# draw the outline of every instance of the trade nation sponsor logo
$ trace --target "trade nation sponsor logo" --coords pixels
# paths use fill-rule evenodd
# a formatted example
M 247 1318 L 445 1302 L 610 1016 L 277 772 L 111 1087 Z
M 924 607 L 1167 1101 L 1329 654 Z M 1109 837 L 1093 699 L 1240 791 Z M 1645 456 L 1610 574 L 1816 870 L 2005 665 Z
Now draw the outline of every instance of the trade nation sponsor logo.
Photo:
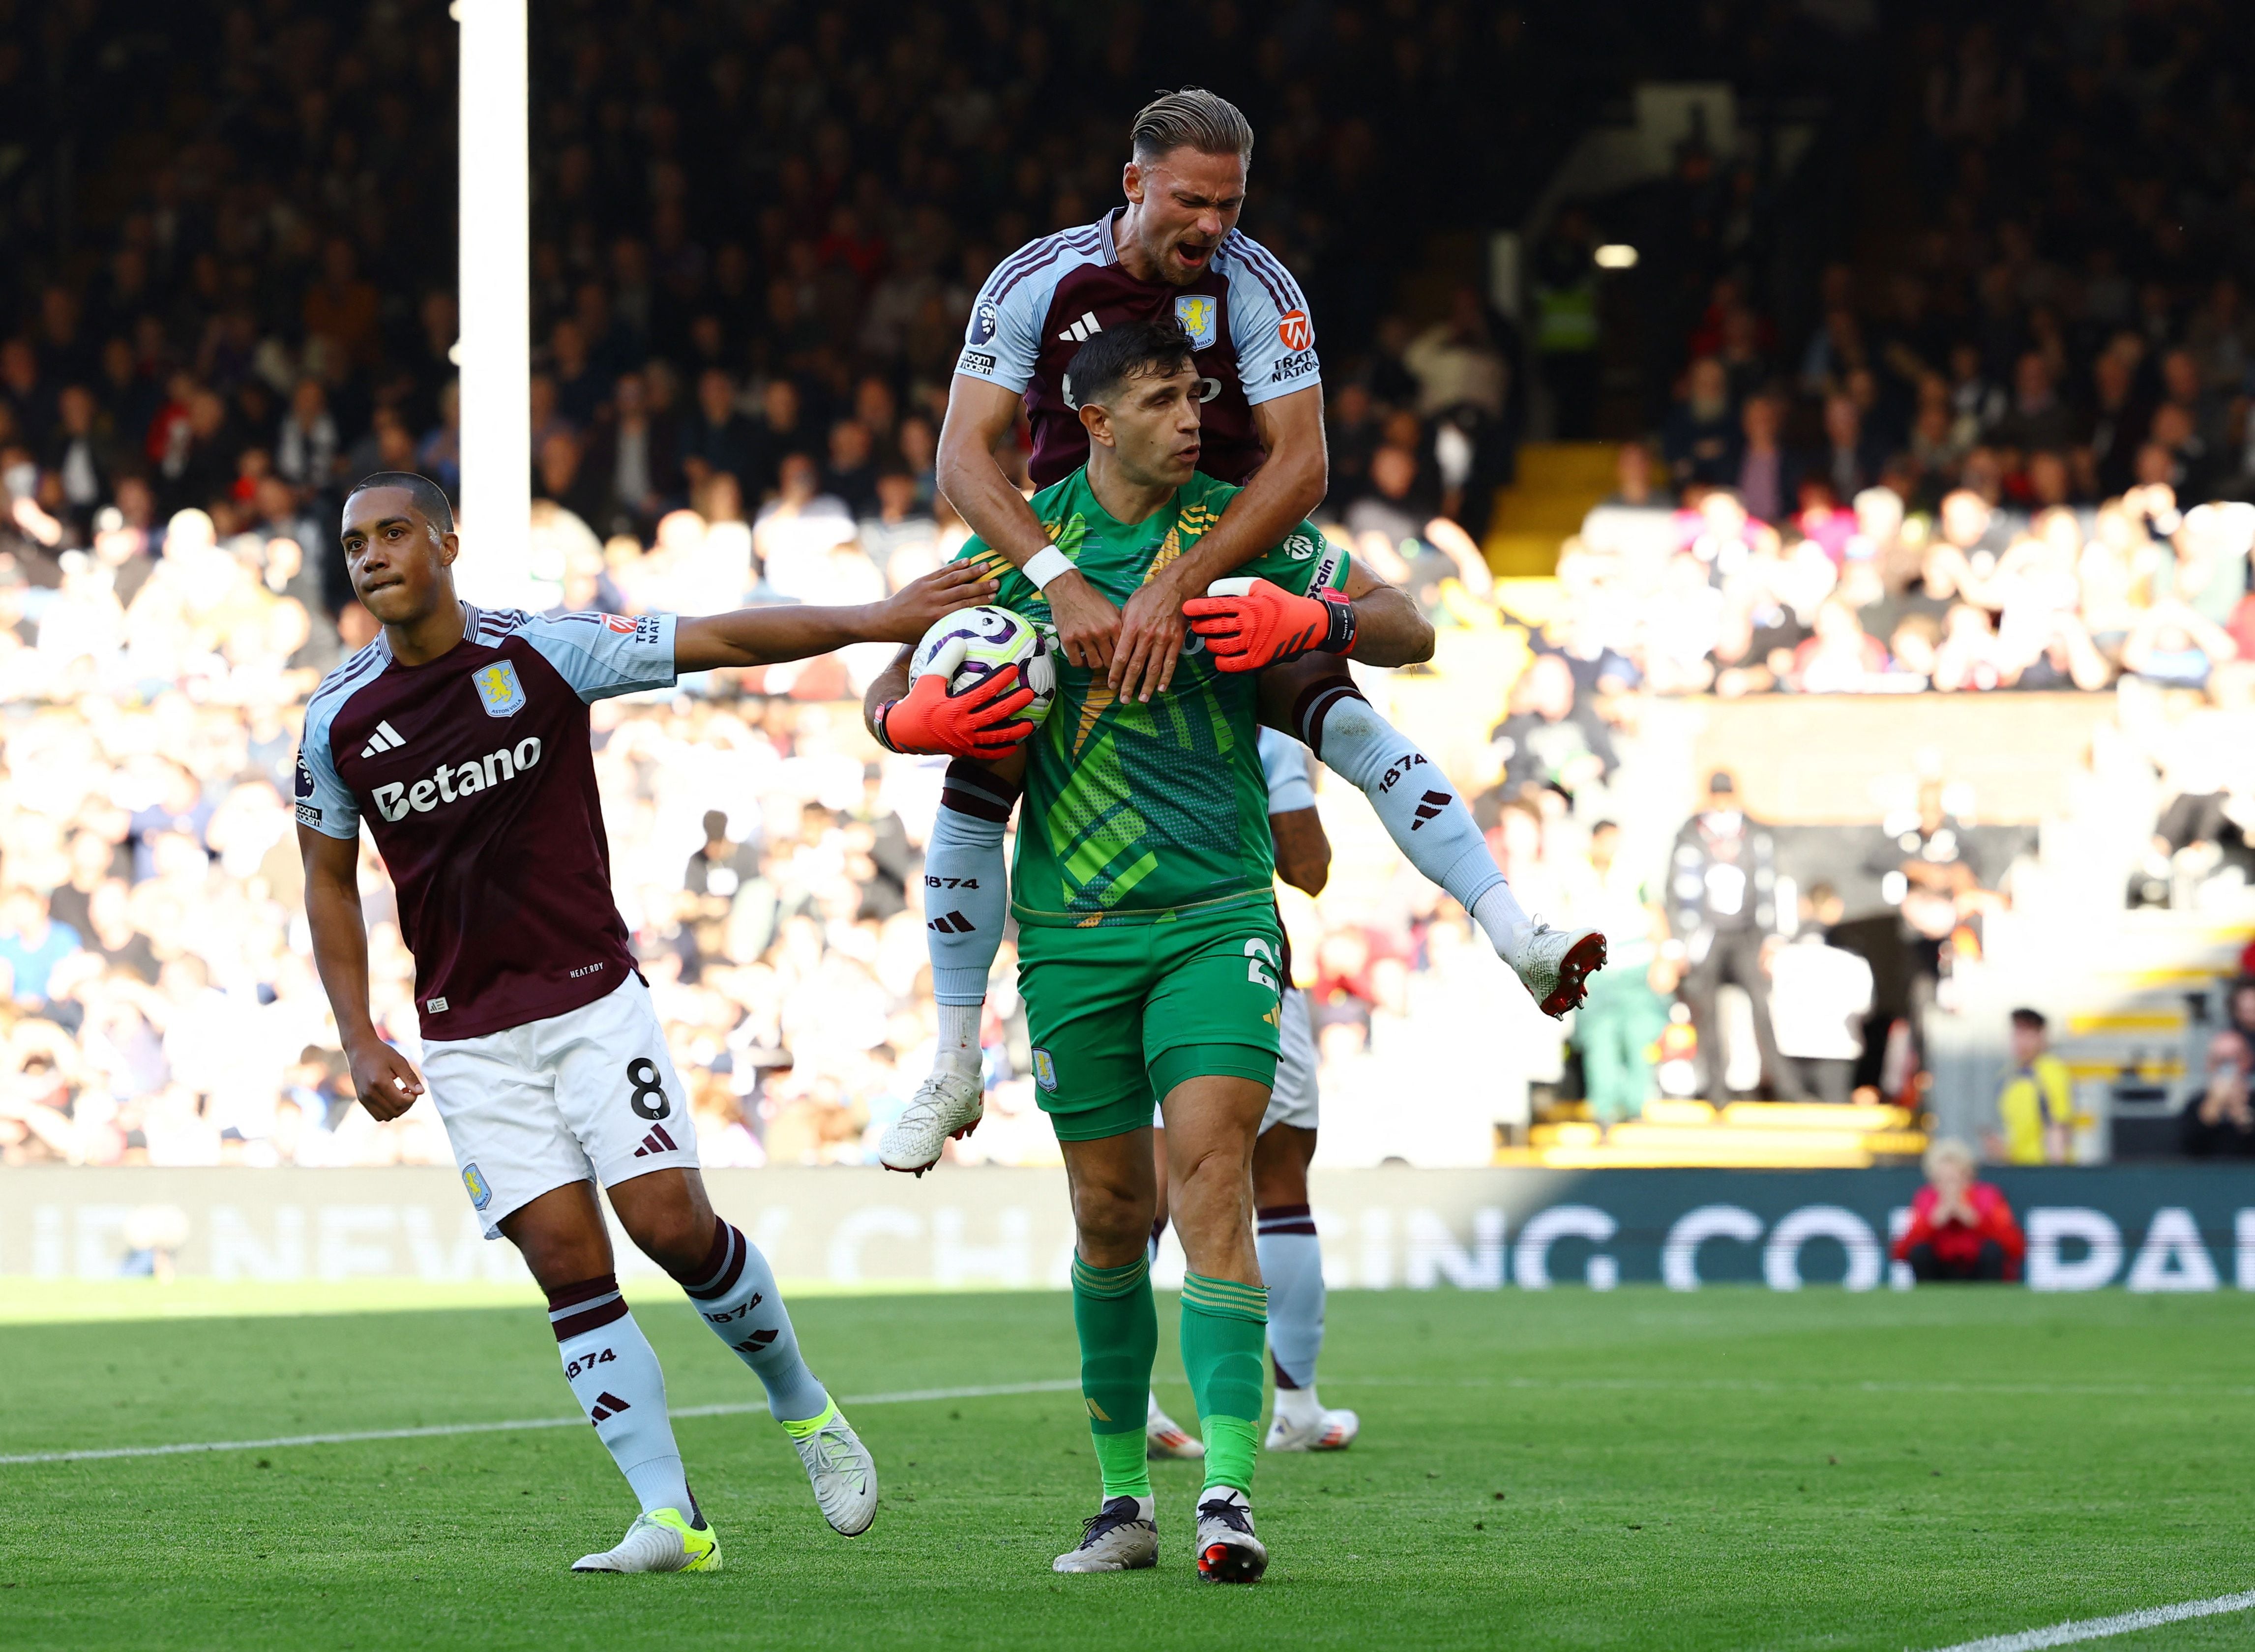
M 1296 353 L 1307 351 L 1312 348 L 1313 338 L 1311 320 L 1304 310 L 1296 308 L 1283 313 L 1279 319 L 1278 335 L 1286 350 Z

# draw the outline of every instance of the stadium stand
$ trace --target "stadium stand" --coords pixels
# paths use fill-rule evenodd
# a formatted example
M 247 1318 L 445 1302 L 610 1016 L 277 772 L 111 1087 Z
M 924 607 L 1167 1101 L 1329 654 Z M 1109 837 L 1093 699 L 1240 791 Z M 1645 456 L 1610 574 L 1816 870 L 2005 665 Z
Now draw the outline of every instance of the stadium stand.
M 1501 981 L 1350 797 L 1320 794 L 1339 863 L 1321 903 L 1285 902 L 1325 1056 L 1327 1163 L 1858 1164 L 1916 1155 L 1926 1127 L 1981 1134 L 2014 1003 L 2044 1007 L 2078 1084 L 2080 1156 L 2171 1150 L 2250 934 L 2255 520 L 2244 123 L 2223 94 L 2247 46 L 2199 8 L 2085 11 L 2056 39 L 1933 10 L 1874 53 L 1801 9 L 1346 5 L 1271 20 L 1222 0 L 1186 41 L 1135 8 L 557 4 L 535 28 L 535 508 L 560 608 L 857 600 L 931 566 L 963 533 L 931 479 L 946 372 L 978 280 L 1011 247 L 1113 201 L 1125 117 L 1153 85 L 1198 77 L 1242 99 L 1260 134 L 1248 226 L 1302 275 L 1322 330 L 1334 481 L 1324 525 L 1415 592 L 1444 628 L 1436 665 L 1369 685 L 1465 787 L 1529 907 L 1599 914 L 1648 974 L 1617 1011 L 1638 1106 L 1626 1116 L 1591 1089 L 1596 1035 L 1495 1009 Z M 329 525 L 344 482 L 383 467 L 453 480 L 453 36 L 434 0 L 372 8 L 356 32 L 327 7 L 0 9 L 0 235 L 16 250 L 0 284 L 0 699 L 5 699 L 0 956 L 10 974 L 0 1146 L 4 1162 L 363 1163 L 446 1158 L 434 1119 L 379 1130 L 349 1106 L 308 966 L 283 791 L 304 694 L 371 623 L 348 600 Z M 710 1163 L 855 1163 L 922 1073 L 932 1032 L 915 870 L 938 776 L 867 745 L 847 700 L 873 664 L 852 654 L 605 710 L 600 753 L 622 903 L 695 1089 Z M 1669 845 L 1718 765 L 1775 840 L 1773 953 L 1814 932 L 1867 966 L 1869 1007 L 1839 1013 L 1858 1100 L 1768 1104 L 1743 1000 L 1723 989 L 1722 1089 L 1701 1100 L 1667 917 Z M 1005 950 L 990 1003 L 991 1113 L 965 1157 L 1047 1162 Z M 404 953 L 379 924 L 376 983 L 390 1032 L 413 1048 Z M 1701 66 L 1702 102 L 1647 96 L 1644 60 Z M 1660 144 L 1605 187 L 1589 157 Z M 1375 1113 L 1413 1074 L 1420 1116 Z

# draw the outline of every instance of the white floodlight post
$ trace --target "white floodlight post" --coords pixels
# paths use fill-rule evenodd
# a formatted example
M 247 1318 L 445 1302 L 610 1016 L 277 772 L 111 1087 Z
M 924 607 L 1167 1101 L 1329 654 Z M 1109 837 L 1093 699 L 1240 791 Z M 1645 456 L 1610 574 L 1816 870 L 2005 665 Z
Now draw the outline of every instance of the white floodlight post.
M 527 599 L 530 572 L 529 385 L 530 364 L 529 250 L 529 107 L 526 0 L 456 0 L 453 9 L 460 28 L 459 146 L 459 348 L 461 490 L 466 548 L 459 581 L 489 600 L 516 604 Z

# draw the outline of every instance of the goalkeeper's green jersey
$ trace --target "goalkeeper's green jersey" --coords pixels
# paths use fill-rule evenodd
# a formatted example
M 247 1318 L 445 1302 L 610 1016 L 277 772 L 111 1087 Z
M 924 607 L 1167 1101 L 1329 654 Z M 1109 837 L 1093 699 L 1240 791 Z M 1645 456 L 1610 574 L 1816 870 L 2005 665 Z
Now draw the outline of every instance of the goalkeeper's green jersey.
M 1274 853 L 1264 775 L 1256 748 L 1256 673 L 1220 673 L 1200 638 L 1191 633 L 1168 691 L 1146 704 L 1116 698 L 1098 672 L 1057 661 L 1058 692 L 1047 720 L 1026 744 L 1028 767 L 1012 880 L 1013 912 L 1022 924 L 1058 927 L 1142 924 L 1273 898 Z M 1132 526 L 1117 522 L 1095 498 L 1085 467 L 1035 496 L 1030 504 L 1053 543 L 1099 590 L 1120 605 L 1219 521 L 1236 487 L 1197 473 L 1159 512 Z M 1289 538 L 1238 569 L 1303 595 L 1344 580 L 1348 558 L 1305 523 Z M 994 601 L 1050 630 L 1050 605 L 1028 578 L 975 537 L 958 554 L 980 562 L 1001 584 Z

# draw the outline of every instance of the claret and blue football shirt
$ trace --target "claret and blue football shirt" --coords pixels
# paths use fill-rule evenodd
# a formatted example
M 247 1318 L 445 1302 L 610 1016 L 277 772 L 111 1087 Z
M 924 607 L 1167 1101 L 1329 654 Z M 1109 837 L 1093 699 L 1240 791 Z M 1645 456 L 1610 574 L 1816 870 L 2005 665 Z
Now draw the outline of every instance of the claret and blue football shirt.
M 355 840 L 365 820 L 396 885 L 402 937 L 417 960 L 416 999 L 423 1037 L 441 1041 L 478 1037 L 575 1009 L 608 995 L 636 967 L 615 902 L 590 737 L 588 704 L 597 699 L 674 683 L 674 617 L 575 614 L 549 619 L 519 611 L 481 611 L 465 605 L 464 639 L 439 658 L 415 666 L 397 661 L 382 635 L 323 680 L 308 704 L 295 776 L 299 824 L 338 840 Z

